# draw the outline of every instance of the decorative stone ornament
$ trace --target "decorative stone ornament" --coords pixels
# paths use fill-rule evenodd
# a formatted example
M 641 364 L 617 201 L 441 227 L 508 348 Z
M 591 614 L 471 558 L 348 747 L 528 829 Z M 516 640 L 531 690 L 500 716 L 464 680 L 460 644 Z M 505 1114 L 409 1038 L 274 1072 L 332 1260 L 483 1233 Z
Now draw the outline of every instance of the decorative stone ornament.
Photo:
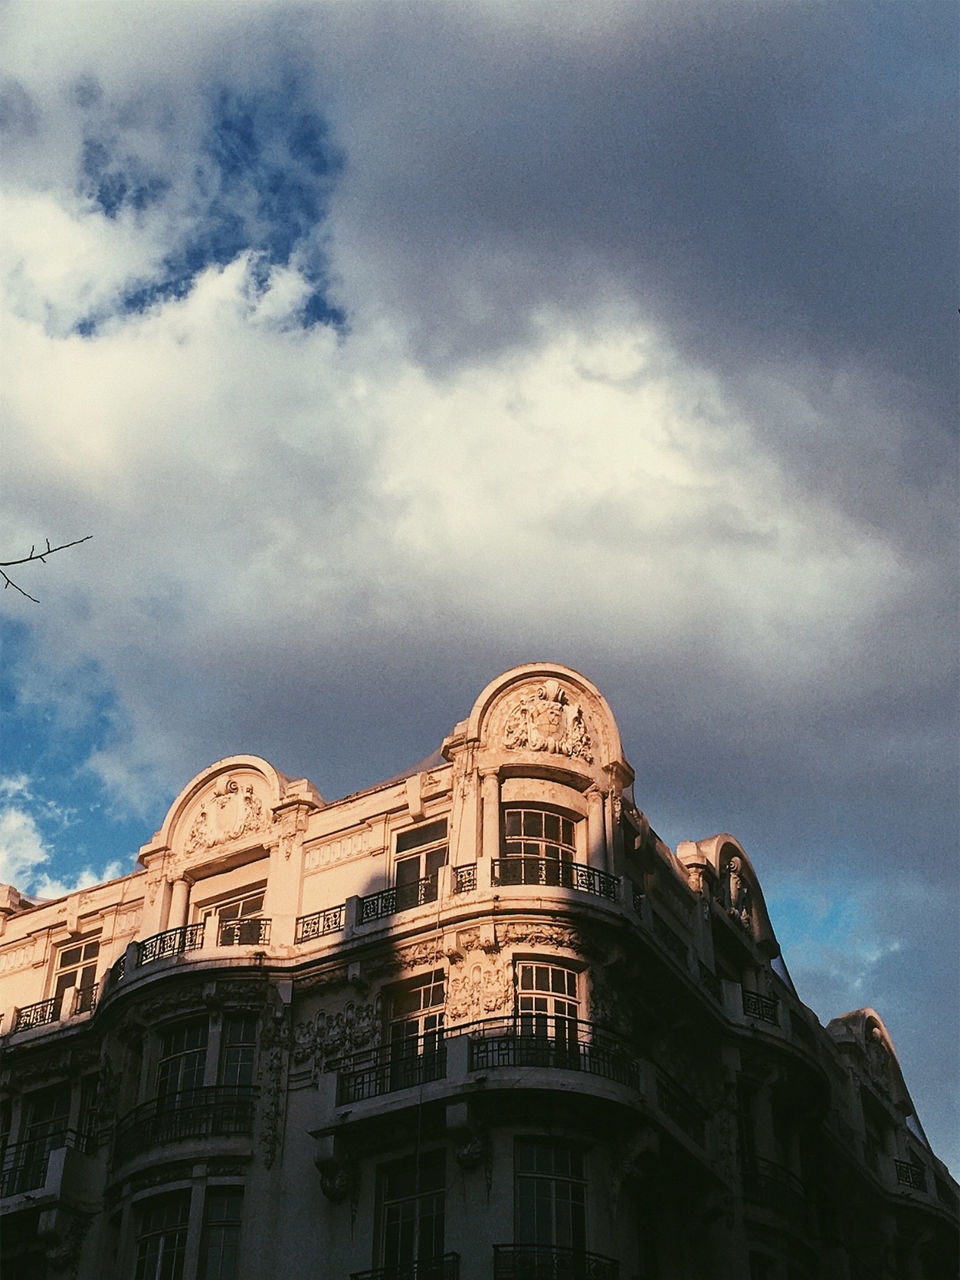
M 251 782 L 242 781 L 230 774 L 223 782 L 216 786 L 202 799 L 185 845 L 186 852 L 208 849 L 238 839 L 244 835 L 265 830 L 268 824 L 263 803 L 257 796 Z
M 579 702 L 573 702 L 558 680 L 550 679 L 543 681 L 532 690 L 525 691 L 512 705 L 507 716 L 503 733 L 503 745 L 506 750 L 527 750 L 580 758 L 589 763 L 593 762 L 592 741 L 585 724 L 582 707 Z

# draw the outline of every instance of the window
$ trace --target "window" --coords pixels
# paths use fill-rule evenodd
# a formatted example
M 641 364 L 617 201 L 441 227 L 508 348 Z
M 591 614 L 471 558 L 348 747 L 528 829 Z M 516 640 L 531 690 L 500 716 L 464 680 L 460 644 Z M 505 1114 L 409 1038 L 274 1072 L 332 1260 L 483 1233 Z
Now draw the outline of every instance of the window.
M 578 1057 L 578 1021 L 579 1017 L 578 976 L 575 970 L 559 965 L 534 962 L 517 962 L 517 1015 L 521 1038 L 530 1038 L 549 1049 L 551 1065 L 561 1058 L 569 1058 L 574 1065 Z
M 183 1274 L 189 1212 L 189 1192 L 183 1191 L 153 1198 L 139 1204 L 137 1214 L 137 1244 L 135 1280 L 181 1280 Z
M 515 1141 L 515 1242 L 520 1245 L 547 1246 L 583 1253 L 586 1245 L 585 1211 L 586 1191 L 582 1152 L 573 1146 L 544 1139 L 519 1137 Z
M 390 1272 L 440 1259 L 444 1248 L 444 1206 L 445 1166 L 444 1152 L 439 1151 L 395 1162 L 380 1170 L 381 1265 Z M 432 1276 L 435 1272 L 418 1269 L 417 1275 Z M 412 1273 L 405 1269 L 402 1274 L 407 1276 Z
M 227 1015 L 224 1022 L 219 1075 L 219 1083 L 226 1086 L 243 1087 L 253 1084 L 257 1039 L 257 1019 L 255 1014 L 246 1012 Z
M 265 893 L 263 886 L 253 890 L 246 890 L 230 899 L 203 910 L 201 918 L 207 927 L 216 927 L 217 945 L 254 945 L 267 940 L 265 932 L 269 922 L 261 918 Z
M 445 1071 L 443 1038 L 445 991 L 443 970 L 438 970 L 394 989 L 389 1005 L 389 1031 L 391 1078 L 391 1089 L 401 1088 L 426 1080 L 441 1079 Z
M 511 808 L 504 809 L 504 862 L 500 869 L 501 883 L 523 883 L 558 885 L 572 884 L 572 876 L 569 870 L 576 858 L 575 821 L 558 813 L 535 808 Z
M 397 836 L 395 875 L 396 897 L 396 909 L 401 910 L 438 899 L 438 870 L 447 862 L 447 820 L 442 819 L 402 832 Z
M 196 1019 L 169 1027 L 162 1032 L 157 1072 L 157 1095 L 161 1098 L 169 1098 L 186 1091 L 197 1089 L 203 1086 L 206 1061 L 207 1037 L 207 1019 Z
M 100 945 L 99 938 L 61 949 L 57 955 L 56 970 L 56 982 L 54 994 L 57 1010 L 60 1010 L 64 992 L 77 988 L 81 993 L 79 1011 L 85 1011 L 93 1007 L 93 996 Z
M 238 1271 L 243 1192 L 242 1187 L 208 1188 L 205 1203 L 198 1280 L 235 1280 Z

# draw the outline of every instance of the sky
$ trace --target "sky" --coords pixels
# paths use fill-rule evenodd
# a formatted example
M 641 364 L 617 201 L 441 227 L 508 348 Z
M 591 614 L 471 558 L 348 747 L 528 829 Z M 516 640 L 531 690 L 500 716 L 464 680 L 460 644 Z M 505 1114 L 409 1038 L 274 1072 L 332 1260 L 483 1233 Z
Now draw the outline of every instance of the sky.
M 1 592 L 0 878 L 42 897 L 127 872 L 184 784 L 214 760 L 254 753 L 334 799 L 388 777 L 433 751 L 492 677 L 520 662 L 550 660 L 580 669 L 609 699 L 636 774 L 636 800 L 668 844 L 729 830 L 751 854 L 794 983 L 822 1021 L 864 1005 L 882 1013 L 933 1148 L 960 1172 L 958 1097 L 957 479 L 956 10 L 947 0 L 659 0 L 265 3 L 4 1 L 0 6 L 2 484 L 0 560 L 92 534 L 90 541 L 9 573 L 19 588 Z

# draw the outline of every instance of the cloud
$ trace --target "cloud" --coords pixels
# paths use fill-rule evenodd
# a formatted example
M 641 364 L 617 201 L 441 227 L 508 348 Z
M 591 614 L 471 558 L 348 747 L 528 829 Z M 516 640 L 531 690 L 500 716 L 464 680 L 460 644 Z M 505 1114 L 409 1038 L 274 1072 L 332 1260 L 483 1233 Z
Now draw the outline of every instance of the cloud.
M 743 839 L 779 907 L 824 1018 L 878 982 L 916 1041 L 940 1016 L 923 974 L 950 967 L 955 937 L 943 888 L 958 808 L 949 766 L 955 743 L 955 265 L 941 234 L 955 219 L 947 182 L 953 78 L 945 5 L 649 3 L 558 14 L 556 5 L 192 5 L 189 36 L 174 5 L 7 5 L 0 115 L 5 144 L 2 285 L 6 489 L 0 547 L 92 534 L 95 539 L 30 571 L 42 606 L 2 599 L 30 640 L 12 666 L 18 705 L 73 743 L 101 800 L 142 822 L 144 839 L 191 775 L 232 751 L 256 751 L 333 797 L 386 776 L 432 750 L 493 674 L 541 656 L 578 666 L 608 693 L 638 775 L 637 798 L 670 842 L 728 829 Z M 22 872 L 63 882 L 98 859 L 30 820 L 40 802 L 13 790 Z M 814 884 L 816 930 L 797 923 Z M 857 961 L 837 979 L 840 951 Z

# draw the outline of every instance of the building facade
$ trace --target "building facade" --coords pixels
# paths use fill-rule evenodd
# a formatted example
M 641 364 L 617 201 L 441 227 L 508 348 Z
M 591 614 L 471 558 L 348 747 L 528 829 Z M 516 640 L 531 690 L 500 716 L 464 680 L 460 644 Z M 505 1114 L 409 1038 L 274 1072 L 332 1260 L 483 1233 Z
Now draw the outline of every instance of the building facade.
M 186 786 L 129 876 L 40 905 L 2 888 L 0 951 L 0 1201 L 4 1280 L 599 1280 L 942 1280 L 957 1273 L 957 1185 L 926 1143 L 882 1020 L 868 1008 L 821 1025 L 791 986 L 750 857 L 729 834 L 667 848 L 633 799 L 633 779 L 610 708 L 592 683 L 566 667 L 531 663 L 492 681 L 435 756 L 414 772 L 332 803 L 253 756 L 221 760 Z

